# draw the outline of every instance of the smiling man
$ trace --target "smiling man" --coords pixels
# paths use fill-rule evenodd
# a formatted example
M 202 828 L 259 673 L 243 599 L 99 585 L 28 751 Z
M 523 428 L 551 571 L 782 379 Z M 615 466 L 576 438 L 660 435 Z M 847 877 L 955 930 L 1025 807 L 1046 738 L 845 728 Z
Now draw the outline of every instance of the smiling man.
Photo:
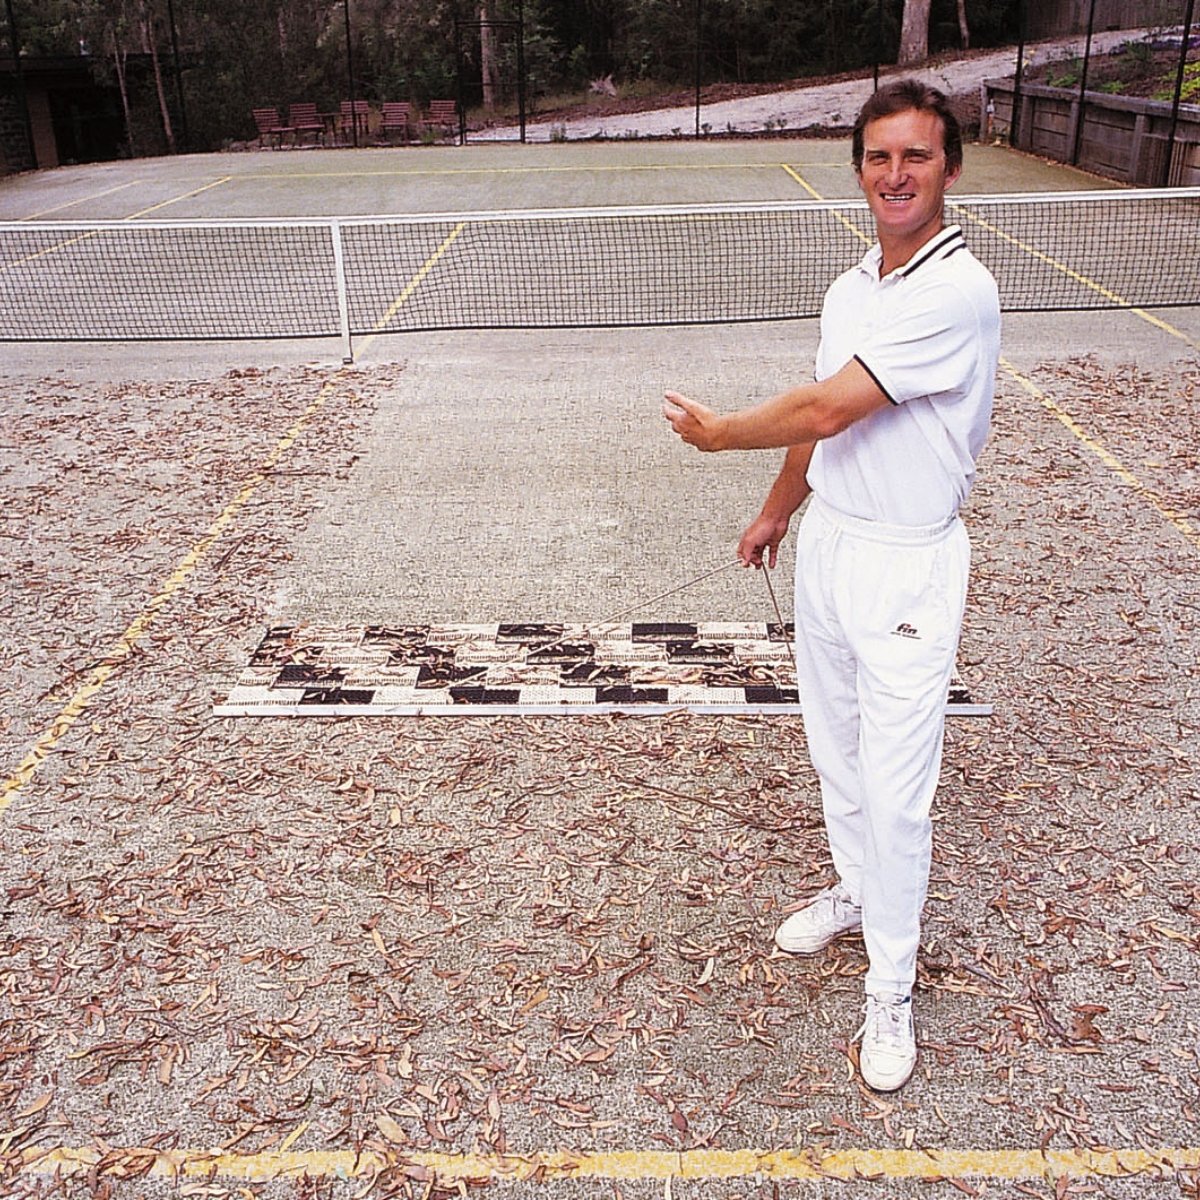
M 967 249 L 960 228 L 944 225 L 944 193 L 960 177 L 962 154 L 959 126 L 941 93 L 915 80 L 898 80 L 879 89 L 859 114 L 852 141 L 853 165 L 875 222 L 878 241 L 861 262 L 832 283 L 824 302 L 814 383 L 795 386 L 754 407 L 724 415 L 672 391 L 667 393 L 662 413 L 682 440 L 704 451 L 787 447 L 782 468 L 759 514 L 743 533 L 737 553 L 746 566 L 773 567 L 792 516 L 811 495 L 798 535 L 795 590 L 796 654 L 805 733 L 818 776 L 836 880 L 777 928 L 776 944 L 791 954 L 815 954 L 839 936 L 862 931 L 869 960 L 859 1068 L 867 1085 L 891 1092 L 909 1080 L 917 1058 L 911 999 L 931 857 L 931 807 L 941 764 L 945 709 L 965 603 L 970 550 L 958 510 L 968 495 L 990 422 L 999 346 L 999 305 L 994 279 Z

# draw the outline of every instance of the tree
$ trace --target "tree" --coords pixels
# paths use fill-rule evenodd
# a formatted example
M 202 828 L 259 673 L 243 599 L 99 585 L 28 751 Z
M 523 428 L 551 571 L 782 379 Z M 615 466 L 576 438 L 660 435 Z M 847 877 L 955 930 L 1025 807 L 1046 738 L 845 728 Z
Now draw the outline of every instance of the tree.
M 497 95 L 499 88 L 499 71 L 496 54 L 495 17 L 492 4 L 485 0 L 480 0 L 478 14 L 480 34 L 480 62 L 483 108 L 490 112 L 495 108 Z
M 898 59 L 898 64 L 902 66 L 914 65 L 924 61 L 928 56 L 928 41 L 931 0 L 904 0 L 904 5 Z
M 159 49 L 159 33 L 157 17 L 146 0 L 140 0 L 138 7 L 137 18 L 142 39 L 143 51 L 150 56 L 152 65 L 154 82 L 162 128 L 169 154 L 177 153 L 177 148 L 173 122 L 166 94 Z

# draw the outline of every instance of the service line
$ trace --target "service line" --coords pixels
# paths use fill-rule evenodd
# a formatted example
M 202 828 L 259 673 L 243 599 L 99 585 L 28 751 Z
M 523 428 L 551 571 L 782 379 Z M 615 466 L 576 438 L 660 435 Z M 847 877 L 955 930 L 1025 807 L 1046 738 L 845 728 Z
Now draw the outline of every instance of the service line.
M 1001 358 L 1000 365 L 1017 383 L 1040 403 L 1115 474 L 1131 487 L 1193 545 L 1200 549 L 1200 533 L 1184 515 L 1173 509 L 1152 489 L 1147 486 L 1113 454 L 1091 436 L 1062 408 L 1005 359 Z M 1102 286 L 1036 249 L 1008 236 L 989 223 L 964 213 L 968 217 L 989 231 L 1011 242 L 1019 248 L 1124 307 L 1122 299 Z M 1148 323 L 1194 347 L 1199 345 L 1179 330 L 1142 309 L 1131 307 L 1125 309 Z M 824 198 L 788 165 L 783 169 L 816 200 Z M 865 243 L 871 241 L 847 219 L 838 216 L 839 220 Z
M 1020 386 L 1042 405 L 1081 443 L 1103 462 L 1105 466 L 1130 487 L 1186 538 L 1195 548 L 1200 549 L 1200 530 L 1182 513 L 1170 507 L 1158 493 L 1143 483 L 1133 471 L 1099 441 L 1088 434 L 1073 417 L 1011 364 L 1007 359 L 1001 357 L 1000 365 Z
M 185 583 L 204 556 L 232 523 L 250 498 L 297 439 L 341 381 L 344 371 L 323 385 L 316 398 L 276 445 L 255 475 L 249 479 L 180 562 L 175 570 L 108 652 L 90 672 L 50 725 L 40 736 L 19 766 L 0 786 L 0 816 L 9 807 L 17 794 L 32 778 L 41 764 L 72 727 L 113 674 L 128 658 L 159 612 Z M 373 333 L 364 340 L 361 349 L 366 349 L 395 313 L 415 291 L 464 228 L 461 222 L 426 261 L 377 322 Z
M 19 766 L 0 786 L 0 815 L 9 807 L 19 791 L 27 785 L 43 762 L 54 750 L 112 676 L 128 659 L 159 613 L 187 581 L 196 567 L 305 429 L 339 383 L 340 376 L 324 384 L 315 399 L 279 441 L 258 470 L 242 487 L 183 558 L 140 613 L 86 677 L 49 726 L 38 738 Z
M 89 232 L 63 241 L 9 263 L 0 264 L 0 270 L 6 270 L 25 264 L 98 236 L 95 232 Z M 121 220 L 126 221 L 133 221 L 167 206 L 191 197 L 228 182 L 232 177 L 226 176 L 188 192 L 130 214 Z

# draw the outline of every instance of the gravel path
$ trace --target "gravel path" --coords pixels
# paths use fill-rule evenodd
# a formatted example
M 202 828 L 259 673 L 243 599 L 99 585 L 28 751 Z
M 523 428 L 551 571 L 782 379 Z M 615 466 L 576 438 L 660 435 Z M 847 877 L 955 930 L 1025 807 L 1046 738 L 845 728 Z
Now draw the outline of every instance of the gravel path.
M 848 128 L 874 85 L 870 75 L 861 79 L 759 95 L 703 106 L 699 117 L 712 133 Z M 557 120 L 527 124 L 527 141 L 538 141 L 610 138 L 668 137 L 695 133 L 696 110 L 689 106 L 601 117 L 592 114 L 575 120 Z M 1015 70 L 1015 48 L 1008 47 L 949 61 L 935 62 L 911 73 L 952 94 L 972 93 L 985 79 L 1010 76 Z M 1037 43 L 1026 50 L 1026 66 L 1083 53 L 1087 39 L 1081 35 Z M 1093 34 L 1092 53 L 1102 53 L 1140 35 L 1140 31 L 1123 30 Z M 518 135 L 514 128 L 507 127 L 471 135 L 471 140 L 510 140 Z M 885 74 L 901 73 L 895 67 Z

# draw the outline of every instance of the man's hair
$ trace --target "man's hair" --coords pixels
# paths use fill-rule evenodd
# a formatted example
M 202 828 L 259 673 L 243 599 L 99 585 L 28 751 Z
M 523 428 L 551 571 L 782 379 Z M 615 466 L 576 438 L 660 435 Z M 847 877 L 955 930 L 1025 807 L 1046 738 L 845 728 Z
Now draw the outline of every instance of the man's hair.
M 943 146 L 948 172 L 962 166 L 962 142 L 960 126 L 946 96 L 940 91 L 913 78 L 903 78 L 882 85 L 865 103 L 854 125 L 852 137 L 852 160 L 856 172 L 861 172 L 864 155 L 864 132 L 867 124 L 880 118 L 909 110 L 933 113 L 940 118 L 943 126 Z

